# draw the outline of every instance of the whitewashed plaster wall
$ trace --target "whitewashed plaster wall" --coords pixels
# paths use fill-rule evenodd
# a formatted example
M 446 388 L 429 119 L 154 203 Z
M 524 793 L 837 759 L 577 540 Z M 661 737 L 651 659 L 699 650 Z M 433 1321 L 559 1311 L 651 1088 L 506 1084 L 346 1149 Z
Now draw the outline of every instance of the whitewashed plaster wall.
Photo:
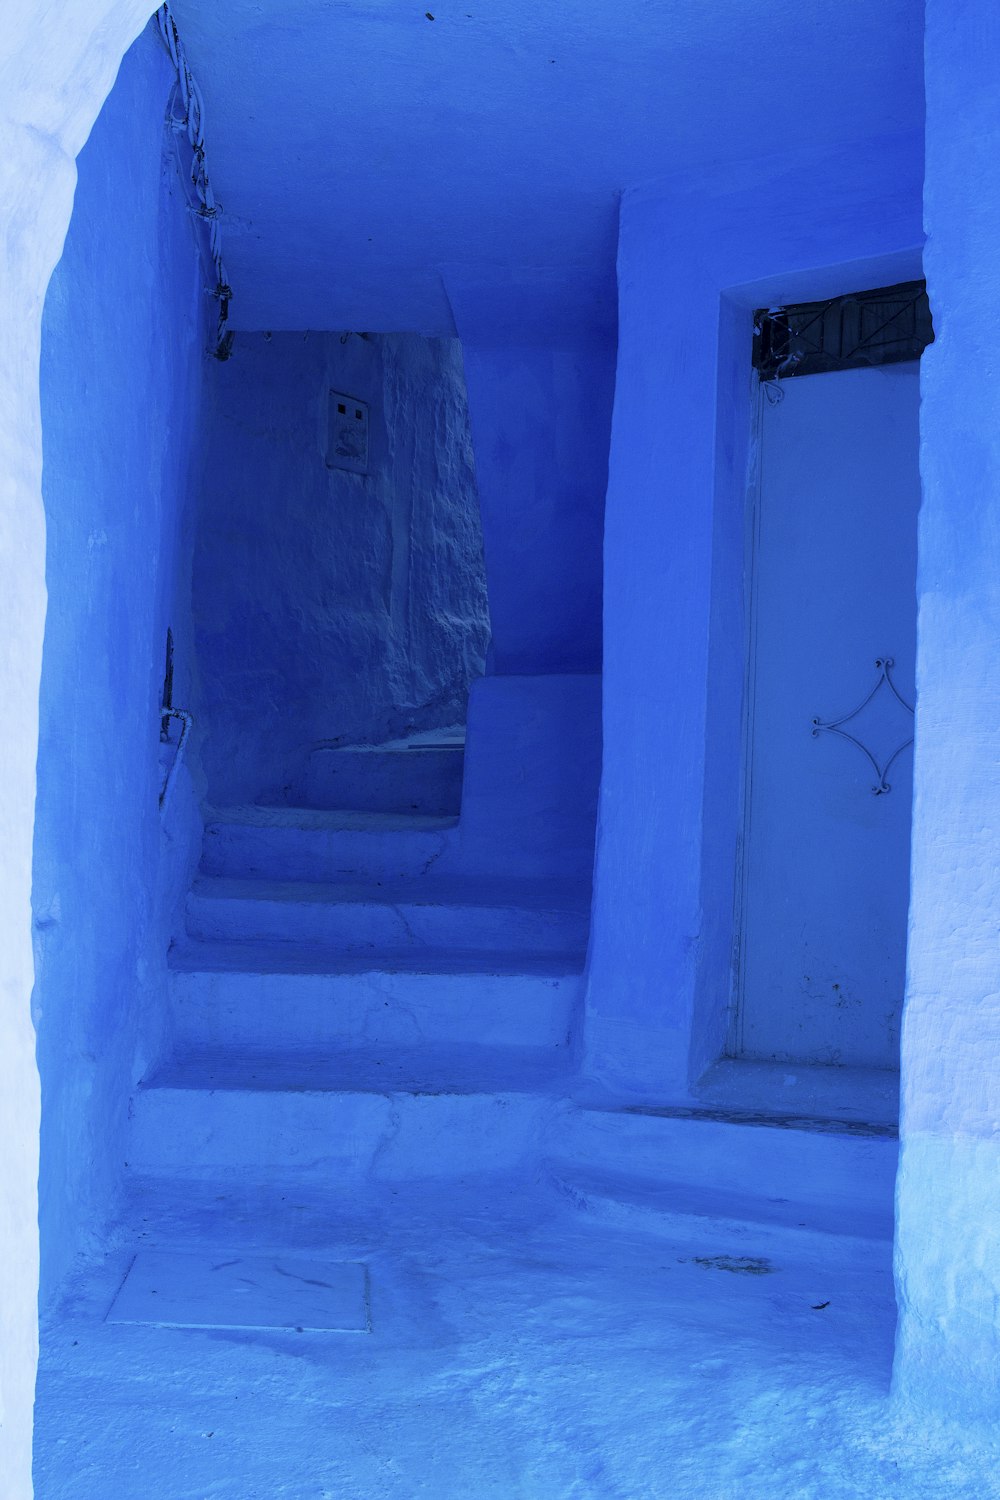
M 41 395 L 48 596 L 40 695 L 33 878 L 35 985 L 32 1005 L 42 1097 L 39 1197 L 41 1307 L 46 1308 L 73 1259 L 117 1216 L 130 1090 L 168 1043 L 167 954 L 176 901 L 161 897 L 186 892 L 200 852 L 201 826 L 193 802 L 194 745 L 189 746 L 174 777 L 169 804 L 160 811 L 159 737 L 166 631 L 174 628 L 174 701 L 191 704 L 192 465 L 209 340 L 204 258 L 187 202 L 183 168 L 163 127 L 176 75 L 155 23 L 132 46 L 77 163 L 78 178 L 69 233 L 47 292 L 42 327 Z
M 0 1167 L 0 1459 L 4 1500 L 24 1500 L 31 1495 L 31 1421 L 37 1346 L 36 1294 L 38 1273 L 37 1197 L 39 1092 L 30 1004 L 33 978 L 30 899 L 40 669 L 45 606 L 45 545 L 41 485 L 39 378 L 42 302 L 69 223 L 75 179 L 75 160 L 110 89 L 122 57 L 154 9 L 146 0 L 13 0 L 5 8 L 0 38 L 0 600 L 0 693 L 5 729 L 0 739 L 0 837 L 4 853 L 0 886 L 0 1137 L 4 1144 Z
M 195 717 L 211 803 L 220 806 L 282 796 L 316 742 L 375 742 L 464 720 L 469 683 L 482 674 L 489 635 L 482 534 L 461 351 L 458 341 L 408 334 L 240 333 L 231 358 L 207 370 L 203 413 L 204 455 L 199 484 L 193 590 L 199 688 Z M 330 391 L 341 391 L 369 404 L 369 463 L 363 475 L 328 466 Z
M 919 534 L 916 758 L 908 986 L 902 1037 L 901 1163 L 897 1189 L 897 1281 L 901 1311 L 896 1362 L 896 1391 L 906 1400 L 967 1422 L 979 1414 L 995 1425 L 1000 1411 L 1000 957 L 997 946 L 1000 890 L 1000 373 L 996 353 L 1000 330 L 1000 203 L 996 167 L 1000 141 L 1000 14 L 992 0 L 928 0 L 926 48 L 925 268 L 937 340 L 922 359 L 921 467 L 923 495 Z

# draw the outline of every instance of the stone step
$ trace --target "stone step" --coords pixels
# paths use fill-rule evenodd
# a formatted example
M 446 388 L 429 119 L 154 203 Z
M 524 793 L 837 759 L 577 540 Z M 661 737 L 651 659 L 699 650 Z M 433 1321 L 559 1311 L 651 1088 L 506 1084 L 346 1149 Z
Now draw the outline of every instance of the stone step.
M 758 1118 L 752 1123 L 709 1116 L 694 1109 L 588 1108 L 566 1102 L 548 1118 L 542 1149 L 551 1181 L 581 1209 L 611 1223 L 675 1233 L 678 1219 L 700 1218 L 713 1237 L 724 1242 L 734 1225 L 753 1226 L 755 1234 L 780 1237 L 790 1230 L 811 1234 L 834 1234 L 892 1244 L 898 1143 L 888 1131 L 804 1121 L 794 1127 Z M 742 1229 L 735 1243 L 747 1238 L 748 1228 Z
M 896 1144 L 891 1138 L 756 1125 L 580 1106 L 567 1097 L 574 1087 L 567 1048 L 465 1048 L 355 1050 L 327 1058 L 216 1050 L 178 1056 L 138 1090 L 131 1103 L 127 1160 L 132 1173 L 163 1180 L 312 1183 L 331 1192 L 362 1183 L 506 1173 L 529 1182 L 540 1180 L 585 1215 L 602 1223 L 689 1241 L 694 1253 L 720 1269 L 757 1275 L 779 1267 L 791 1244 L 814 1251 L 832 1236 L 870 1246 L 870 1254 L 891 1255 Z M 761 1255 L 774 1261 L 773 1268 L 750 1263 Z
M 545 1169 L 549 1184 L 580 1213 L 611 1228 L 655 1234 L 671 1240 L 696 1238 L 705 1264 L 716 1263 L 720 1269 L 753 1275 L 779 1268 L 790 1252 L 800 1257 L 824 1238 L 832 1235 L 883 1250 L 887 1260 L 891 1257 L 892 1233 L 883 1216 L 865 1220 L 830 1214 L 822 1205 L 791 1200 L 766 1200 L 751 1192 L 694 1185 L 684 1180 L 655 1179 L 569 1168 L 562 1164 Z M 765 1265 L 754 1263 L 765 1256 Z
M 457 954 L 430 949 L 415 957 L 412 952 L 382 952 L 372 957 L 312 951 L 296 953 L 273 945 L 193 944 L 171 953 L 172 1022 L 176 1045 L 183 1051 L 207 1047 L 328 1053 L 345 1045 L 394 1046 L 453 1044 L 550 1047 L 564 1044 L 583 988 L 581 957 L 517 952 Z
M 275 883 L 224 878 L 201 878 L 195 883 L 187 902 L 188 935 L 196 939 L 309 944 L 356 953 L 386 950 L 526 950 L 552 953 L 585 952 L 589 928 L 589 891 L 579 883 L 442 879 L 429 878 L 380 884 L 346 883 Z
M 211 811 L 206 821 L 201 867 L 204 874 L 233 877 L 257 877 L 304 882 L 336 882 L 348 879 L 395 880 L 421 875 L 433 866 L 453 841 L 457 827 L 456 817 L 377 812 L 373 813 L 251 806 Z
M 374 812 L 457 816 L 461 806 L 464 759 L 464 743 L 435 745 L 336 747 L 318 746 L 308 755 L 301 779 L 290 788 L 291 799 L 309 809 L 352 809 Z
M 308 1179 L 329 1184 L 523 1170 L 536 1156 L 544 1122 L 565 1067 L 565 1049 L 461 1049 L 455 1052 L 347 1053 L 328 1060 L 223 1052 L 178 1057 L 138 1090 L 132 1099 L 127 1158 L 130 1170 L 143 1176 L 262 1180 L 277 1172 L 290 1181 Z

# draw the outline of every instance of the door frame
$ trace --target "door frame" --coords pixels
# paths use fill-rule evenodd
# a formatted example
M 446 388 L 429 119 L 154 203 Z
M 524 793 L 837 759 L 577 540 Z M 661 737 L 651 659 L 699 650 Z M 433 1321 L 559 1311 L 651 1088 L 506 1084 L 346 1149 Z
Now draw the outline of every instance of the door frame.
M 752 746 L 756 700 L 756 681 L 757 569 L 760 527 L 761 467 L 764 384 L 751 364 L 749 401 L 750 409 L 744 523 L 744 616 L 743 647 L 745 658 L 743 678 L 740 750 L 741 761 L 739 819 L 736 842 L 732 947 L 732 988 L 728 1009 L 725 1055 L 736 1059 L 743 1054 L 743 1001 L 747 904 L 747 869 L 752 809 Z

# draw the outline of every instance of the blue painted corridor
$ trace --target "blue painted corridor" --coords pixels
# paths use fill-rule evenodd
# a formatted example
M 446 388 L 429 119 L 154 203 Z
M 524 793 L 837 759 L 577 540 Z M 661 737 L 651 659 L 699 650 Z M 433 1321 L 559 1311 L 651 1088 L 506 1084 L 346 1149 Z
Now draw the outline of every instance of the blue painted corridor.
M 17 0 L 0 92 L 7 193 L 0 310 L 19 309 L 0 386 L 0 561 L 7 602 L 0 821 L 11 866 L 0 905 L 0 1108 L 8 1151 L 0 1175 L 0 1500 L 1000 1500 L 998 812 L 1000 447 L 996 370 L 1000 22 L 983 0 L 761 0 L 496 1 L 480 13 L 381 0 L 53 0 L 42 22 Z

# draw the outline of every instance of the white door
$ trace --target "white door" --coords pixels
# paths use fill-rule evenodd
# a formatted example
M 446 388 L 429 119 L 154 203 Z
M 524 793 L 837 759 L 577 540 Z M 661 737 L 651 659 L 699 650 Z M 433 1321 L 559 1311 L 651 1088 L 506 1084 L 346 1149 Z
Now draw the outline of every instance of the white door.
M 918 465 L 918 364 L 907 363 L 796 377 L 760 391 L 759 482 L 753 525 L 744 839 L 742 852 L 740 958 L 733 1052 L 750 1058 L 897 1068 L 899 1022 L 904 985 L 911 809 L 915 628 L 916 523 L 920 492 Z

